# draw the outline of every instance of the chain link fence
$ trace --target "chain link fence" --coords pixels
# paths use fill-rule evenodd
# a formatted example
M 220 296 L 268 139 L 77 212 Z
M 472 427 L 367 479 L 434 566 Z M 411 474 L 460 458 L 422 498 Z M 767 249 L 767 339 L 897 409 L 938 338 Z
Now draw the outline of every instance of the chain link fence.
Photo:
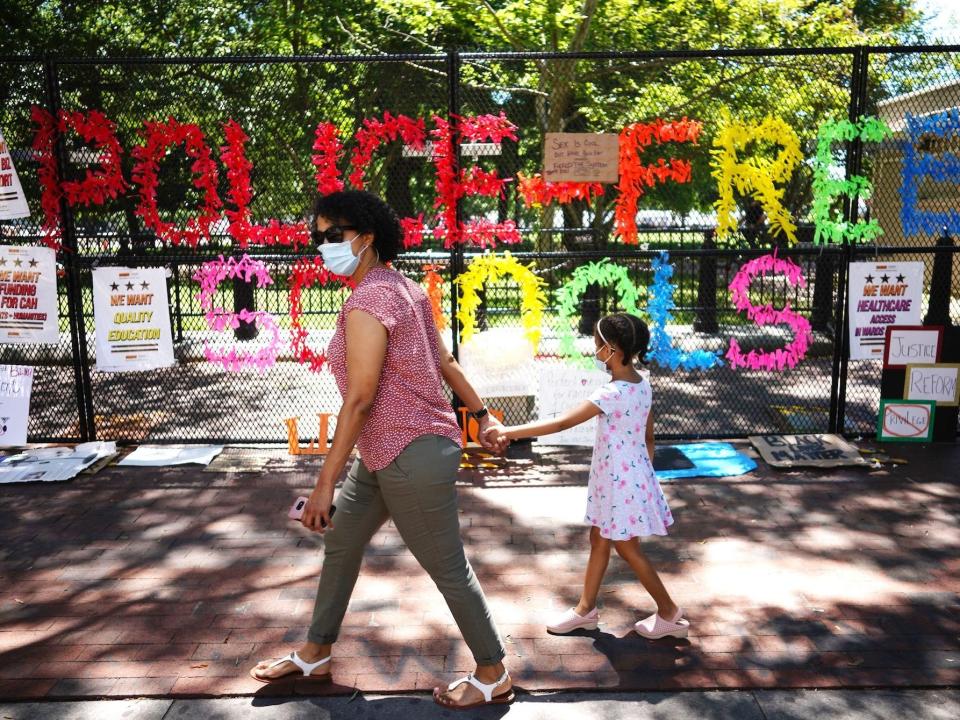
M 512 179 L 498 197 L 467 196 L 460 201 L 460 217 L 517 223 L 521 242 L 507 248 L 545 282 L 547 300 L 536 364 L 558 363 L 562 319 L 556 292 L 581 266 L 607 257 L 623 267 L 640 290 L 652 285 L 652 260 L 666 250 L 674 266 L 675 312 L 669 331 L 679 349 L 724 352 L 733 337 L 745 348 L 772 349 L 790 340 L 782 327 L 758 327 L 735 309 L 727 285 L 745 261 L 775 250 L 802 266 L 808 285 L 794 288 L 780 278 L 757 279 L 751 287 L 753 302 L 789 305 L 812 321 L 814 343 L 798 367 L 781 373 L 715 368 L 699 372 L 652 367 L 659 436 L 674 438 L 717 437 L 773 432 L 874 433 L 879 395 L 879 362 L 847 360 L 843 343 L 846 266 L 856 259 L 923 260 L 930 290 L 936 256 L 949 267 L 945 301 L 933 311 L 957 322 L 960 276 L 951 271 L 954 250 L 935 234 L 904 237 L 899 213 L 904 117 L 960 107 L 957 49 L 853 49 L 583 54 L 493 53 L 289 58 L 107 59 L 0 59 L 0 121 L 34 215 L 24 220 L 0 222 L 4 244 L 40 243 L 40 189 L 32 151 L 31 107 L 74 110 L 99 109 L 117 125 L 125 179 L 131 180 L 131 149 L 142 142 L 143 121 L 171 118 L 199 125 L 216 159 L 228 119 L 246 131 L 254 197 L 250 207 L 255 222 L 303 220 L 317 188 L 311 158 L 316 124 L 334 122 L 345 145 L 343 175 L 366 120 L 391 114 L 423 119 L 428 135 L 439 119 L 502 113 L 518 127 L 518 140 L 461 153 L 460 161 Z M 268 371 L 230 373 L 204 359 L 204 344 L 224 340 L 207 328 L 193 277 L 205 260 L 240 253 L 229 237 L 225 218 L 213 226 L 210 241 L 194 248 L 163 245 L 142 223 L 135 186 L 115 201 L 89 208 L 65 208 L 64 227 L 73 228 L 59 257 L 61 341 L 57 346 L 1 346 L 0 361 L 36 367 L 29 439 L 70 441 L 94 437 L 149 442 L 275 442 L 285 438 L 284 419 L 299 416 L 304 438 L 317 412 L 336 412 L 341 400 L 329 372 L 314 373 L 292 357 L 288 345 Z M 616 191 L 562 205 L 528 206 L 516 180 L 541 172 L 546 132 L 619 132 L 626 124 L 683 117 L 704 123 L 698 142 L 647 147 L 641 159 L 646 165 L 671 156 L 690 162 L 692 182 L 656 185 L 640 199 L 637 246 L 626 246 L 613 237 Z M 740 197 L 740 229 L 725 240 L 715 238 L 717 183 L 710 170 L 713 141 L 726 112 L 746 121 L 779 116 L 799 134 L 804 159 L 784 189 L 783 204 L 798 224 L 796 245 L 788 246 Z M 96 370 L 91 270 L 98 265 L 165 267 L 177 365 L 138 373 L 107 373 Z M 877 247 L 814 246 L 811 161 L 821 123 L 870 113 L 884 119 L 895 133 L 888 143 L 852 145 L 846 171 L 870 176 L 875 193 L 843 211 L 877 218 L 885 231 Z M 366 188 L 383 196 L 403 218 L 435 215 L 436 181 L 431 156 L 394 141 L 378 148 L 364 174 Z M 427 231 L 423 246 L 401 255 L 394 266 L 417 281 L 437 273 L 446 342 L 459 352 L 456 280 L 482 250 L 469 243 L 448 250 Z M 274 284 L 256 291 L 223 283 L 216 302 L 273 312 L 286 338 L 290 331 L 289 274 L 295 260 L 315 253 L 271 245 L 246 250 L 270 269 Z M 164 220 L 184 224 L 200 202 L 189 159 L 180 148 L 169 151 L 160 168 L 159 211 Z M 511 280 L 484 285 L 477 339 L 522 337 L 520 287 Z M 347 290 L 331 286 L 304 291 L 302 309 L 312 347 L 325 347 Z M 619 293 L 593 285 L 578 300 L 577 346 L 589 354 L 592 323 L 603 314 L 621 310 Z M 921 187 L 920 202 L 931 213 L 958 208 L 957 183 L 931 180 Z M 65 138 L 63 178 L 80 179 L 97 154 L 74 135 Z M 510 423 L 526 421 L 539 412 L 533 395 L 491 398 Z M 227 175 L 220 164 L 218 195 L 228 203 Z M 926 152 L 953 152 L 957 136 Z M 759 153 L 776 152 L 775 146 L 760 143 Z

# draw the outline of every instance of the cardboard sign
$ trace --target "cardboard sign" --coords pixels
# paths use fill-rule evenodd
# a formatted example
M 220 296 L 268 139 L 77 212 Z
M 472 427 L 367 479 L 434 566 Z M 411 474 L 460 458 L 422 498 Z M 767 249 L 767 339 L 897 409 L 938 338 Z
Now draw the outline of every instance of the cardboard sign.
M 14 365 L 0 365 L 0 446 L 8 446 L 25 445 L 27 441 L 27 429 L 29 418 L 29 409 L 33 375 L 33 368 Z
M 940 406 L 956 406 L 960 400 L 958 381 L 960 374 L 960 364 L 919 364 L 907 366 L 904 388 L 904 398 L 911 400 L 931 400 Z
M 474 388 L 481 397 L 496 398 L 534 395 L 536 391 L 537 375 L 534 348 L 520 328 L 493 328 L 477 333 L 459 346 L 459 362 Z
M 93 269 L 94 308 L 96 337 L 96 367 L 97 371 L 114 372 L 145 370 L 170 366 L 174 364 L 172 337 L 168 307 L 165 271 L 161 268 L 102 267 Z
M 72 447 L 48 447 L 33 449 L 4 458 L 0 463 L 0 483 L 44 481 L 45 482 L 69 480 L 81 472 L 103 460 L 117 455 L 115 442 L 94 441 Z
M 911 364 L 931 364 L 936 363 L 940 360 L 944 330 L 943 326 L 889 326 L 886 333 L 884 348 L 884 368 L 903 368 Z
M 553 182 L 584 182 L 617 183 L 619 179 L 619 136 L 615 134 L 583 133 L 546 133 L 543 176 L 545 180 Z
M 795 467 L 800 466 L 831 467 L 869 464 L 860 454 L 859 449 L 836 434 L 801 434 L 799 435 L 776 435 L 750 436 L 749 441 L 758 450 L 765 461 L 773 467 Z
M 881 399 L 877 430 L 877 440 L 882 441 L 890 441 L 929 442 L 932 436 L 935 405 L 934 401 L 920 400 L 903 400 Z
M 10 153 L 3 136 L 0 130 L 0 220 L 6 220 L 29 217 L 30 211 Z
M 580 368 L 562 363 L 538 363 L 539 373 L 539 387 L 537 397 L 538 418 L 542 420 L 554 418 L 566 411 L 585 402 L 596 388 L 610 381 L 610 375 L 605 372 Z M 564 431 L 538 438 L 537 443 L 547 445 L 566 445 L 593 446 L 596 436 L 597 418 L 595 417 L 586 422 Z
M 11 246 L 0 246 L 0 343 L 21 345 L 26 344 L 58 344 L 59 338 L 56 274 L 56 256 L 53 249 L 45 247 Z
M 850 359 L 882 359 L 887 327 L 891 325 L 917 325 L 920 321 L 924 266 L 922 262 L 862 262 L 849 264 L 849 305 Z

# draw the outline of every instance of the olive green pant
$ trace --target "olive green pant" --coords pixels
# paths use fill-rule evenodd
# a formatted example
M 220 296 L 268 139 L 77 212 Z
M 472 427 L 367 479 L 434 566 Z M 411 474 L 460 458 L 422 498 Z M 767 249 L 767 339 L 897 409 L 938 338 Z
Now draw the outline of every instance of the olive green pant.
M 424 435 L 411 442 L 392 463 L 382 470 L 371 472 L 360 459 L 355 462 L 334 502 L 336 509 L 332 529 L 325 533 L 325 555 L 308 638 L 312 642 L 324 644 L 335 642 L 360 570 L 365 546 L 388 517 L 392 519 L 402 538 L 418 562 L 429 574 L 442 594 L 476 662 L 482 665 L 492 665 L 504 659 L 505 651 L 493 622 L 481 587 L 465 554 L 459 531 L 459 520 L 455 482 L 461 455 L 460 448 L 450 439 L 435 435 Z

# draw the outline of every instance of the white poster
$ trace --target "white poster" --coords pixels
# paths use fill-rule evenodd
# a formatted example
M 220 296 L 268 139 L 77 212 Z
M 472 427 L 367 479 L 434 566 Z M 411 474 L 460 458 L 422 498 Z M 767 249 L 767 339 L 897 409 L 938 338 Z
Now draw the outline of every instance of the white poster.
M 538 418 L 542 420 L 554 418 L 566 411 L 587 401 L 594 390 L 611 381 L 609 373 L 593 369 L 585 369 L 563 363 L 539 363 L 539 391 L 537 395 Z M 597 419 L 593 418 L 587 422 L 556 434 L 546 435 L 537 439 L 538 444 L 549 445 L 569 445 L 592 446 L 595 440 Z
M 55 252 L 47 247 L 0 246 L 0 344 L 55 344 L 59 342 Z
M 30 212 L 10 153 L 1 130 L 0 131 L 0 220 L 6 220 L 29 217 Z
M 886 328 L 890 325 L 919 325 L 920 321 L 924 266 L 922 262 L 862 262 L 849 264 L 849 305 L 850 359 L 883 359 Z
M 526 396 L 534 395 L 536 390 L 537 372 L 534 360 L 535 353 L 532 345 L 526 338 L 521 328 L 495 328 L 477 333 L 459 346 L 458 361 L 477 393 L 483 398 Z
M 173 347 L 167 298 L 165 269 L 161 268 L 102 267 L 93 269 L 94 306 L 96 337 L 96 370 L 108 372 L 147 370 L 174 365 Z
M 29 418 L 29 409 L 33 375 L 33 368 L 14 365 L 0 365 L 0 446 L 26 445 L 27 439 L 27 429 Z

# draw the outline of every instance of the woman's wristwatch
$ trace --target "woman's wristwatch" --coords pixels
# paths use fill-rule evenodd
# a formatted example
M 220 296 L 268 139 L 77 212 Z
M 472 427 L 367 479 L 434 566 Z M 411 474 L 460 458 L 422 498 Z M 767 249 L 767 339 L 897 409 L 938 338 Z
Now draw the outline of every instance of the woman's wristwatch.
M 488 409 L 486 405 L 483 405 L 479 410 L 475 411 L 469 413 L 474 419 L 478 421 L 488 415 Z

